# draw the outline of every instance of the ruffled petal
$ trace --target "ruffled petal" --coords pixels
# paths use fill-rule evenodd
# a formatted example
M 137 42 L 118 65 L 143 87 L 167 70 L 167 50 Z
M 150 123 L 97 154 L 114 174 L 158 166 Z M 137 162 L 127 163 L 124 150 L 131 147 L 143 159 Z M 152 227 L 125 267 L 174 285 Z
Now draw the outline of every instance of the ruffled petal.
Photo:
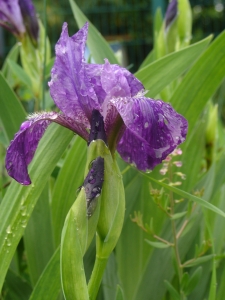
M 144 171 L 151 170 L 171 153 L 180 143 L 184 142 L 187 133 L 188 125 L 187 120 L 173 109 L 169 104 L 159 100 L 156 101 L 152 99 L 142 97 L 133 99 L 123 98 L 113 99 L 112 102 L 115 106 L 120 114 L 126 126 L 126 129 L 118 145 L 117 149 L 123 159 L 128 163 L 132 163 L 140 170 Z
M 101 76 L 101 80 L 102 86 L 106 93 L 108 97 L 131 97 L 135 96 L 144 89 L 144 87 L 140 81 L 132 74 L 126 69 L 121 67 L 117 65 L 112 65 L 107 61 L 109 60 L 105 59 L 105 64 L 102 71 Z
M 102 86 L 107 95 L 105 101 L 103 105 L 103 114 L 105 117 L 105 126 L 107 135 L 110 135 L 111 131 L 115 130 L 114 125 L 118 116 L 118 115 L 112 107 L 111 104 L 111 98 L 128 97 L 134 97 L 139 93 L 144 90 L 142 83 L 133 75 L 127 70 L 117 65 L 111 65 L 106 59 L 105 64 L 102 72 L 101 77 Z
M 0 25 L 1 25 L 12 32 L 14 34 L 19 37 L 23 35 L 25 32 L 25 28 L 23 22 L 23 20 L 19 5 L 18 0 L 0 0 Z
M 92 64 L 85 63 L 84 65 L 86 76 L 87 76 L 90 83 L 91 83 L 94 90 L 98 98 L 98 101 L 101 107 L 106 97 L 106 93 L 103 88 L 102 86 L 101 79 L 101 75 L 103 68 L 104 65 Z
M 74 35 L 69 38 L 67 24 L 64 23 L 59 41 L 57 43 L 55 48 L 56 54 L 55 62 L 51 72 L 51 81 L 49 82 L 50 92 L 53 99 L 56 104 L 65 115 L 75 119 L 78 117 L 82 123 L 88 125 L 91 117 L 91 113 L 93 109 L 100 109 L 97 97 L 93 88 L 86 75 L 84 67 L 84 52 L 88 29 L 88 23 Z
M 114 130 L 113 125 L 115 121 L 118 116 L 117 110 L 112 106 L 110 101 L 112 98 L 123 97 L 133 97 L 144 90 L 144 87 L 140 81 L 132 74 L 128 70 L 117 65 L 111 65 L 106 58 L 104 65 L 90 64 L 85 64 L 85 71 L 89 79 L 92 84 L 96 94 L 98 96 L 98 100 L 101 106 L 101 113 L 103 114 L 105 122 L 105 127 L 107 135 L 110 135 L 110 132 Z
M 88 133 L 85 128 L 82 124 L 78 123 L 66 116 L 57 113 L 51 112 L 43 112 L 45 113 L 36 114 L 32 115 L 29 119 L 22 124 L 18 133 L 16 133 L 7 150 L 6 159 L 6 168 L 10 176 L 20 183 L 28 186 L 31 182 L 30 178 L 28 174 L 27 167 L 33 158 L 39 142 L 45 131 L 51 122 L 55 122 L 74 131 L 80 135 L 87 140 L 88 138 Z

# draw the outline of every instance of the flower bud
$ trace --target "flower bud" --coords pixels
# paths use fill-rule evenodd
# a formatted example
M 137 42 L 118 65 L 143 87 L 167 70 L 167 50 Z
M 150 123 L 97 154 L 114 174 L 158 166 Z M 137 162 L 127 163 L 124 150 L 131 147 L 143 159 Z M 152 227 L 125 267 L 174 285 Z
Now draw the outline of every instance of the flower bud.
M 188 0 L 178 0 L 178 12 L 179 10 L 178 22 L 177 27 L 178 25 L 178 32 L 180 43 L 180 48 L 184 48 L 185 46 L 189 45 L 192 35 L 192 13 L 190 4 Z
M 170 53 L 176 50 L 177 48 L 178 37 L 177 22 L 178 11 L 177 6 L 177 0 L 173 0 L 169 3 L 165 16 L 165 29 L 166 47 L 167 53 Z
M 101 194 L 100 213 L 97 228 L 97 256 L 104 258 L 108 258 L 114 248 L 115 247 L 121 232 L 124 218 L 125 204 L 125 200 L 124 189 L 121 175 L 118 167 L 116 162 L 113 158 L 108 148 L 105 143 L 101 140 L 91 142 L 89 146 L 88 153 L 88 161 L 97 156 L 101 156 L 104 160 L 104 183 Z
M 169 4 L 166 11 L 165 18 L 165 25 L 166 29 L 173 23 L 177 16 L 177 0 L 172 0 Z
M 31 0 L 10 0 L 6 1 L 0 0 L 0 25 L 4 27 L 10 31 L 22 42 L 25 36 L 25 32 L 27 32 L 32 42 L 35 47 L 37 46 L 38 37 L 39 33 L 39 27 L 35 9 Z
M 85 189 L 87 205 L 87 215 L 90 219 L 96 207 L 97 203 L 97 198 L 100 194 L 101 192 L 104 179 L 104 159 L 101 157 L 97 157 L 96 159 L 91 162 L 91 168 L 87 176 L 86 177 L 83 185 Z
M 97 199 L 100 194 L 103 182 L 104 174 L 104 159 L 101 157 L 97 157 L 92 163 L 91 167 L 84 181 L 84 183 L 76 200 L 69 211 L 63 228 L 61 243 L 61 258 L 60 262 L 61 268 L 63 291 L 66 299 L 76 300 L 85 299 L 89 299 L 83 263 L 83 257 L 93 238 L 96 232 L 96 229 L 99 216 L 100 205 L 98 205 Z M 75 279 L 71 281 L 67 278 L 72 278 Z

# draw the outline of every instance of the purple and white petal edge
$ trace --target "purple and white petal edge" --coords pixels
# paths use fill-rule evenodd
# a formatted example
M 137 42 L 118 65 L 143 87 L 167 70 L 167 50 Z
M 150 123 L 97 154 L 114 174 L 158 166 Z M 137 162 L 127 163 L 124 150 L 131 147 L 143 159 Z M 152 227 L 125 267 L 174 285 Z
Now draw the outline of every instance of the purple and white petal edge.
M 187 120 L 173 109 L 171 105 L 160 100 L 155 100 L 143 97 L 130 99 L 130 98 L 113 99 L 112 102 L 115 106 L 120 114 L 127 128 L 126 129 L 117 147 L 118 152 L 125 161 L 129 163 L 133 163 L 139 170 L 146 171 L 151 170 L 163 160 L 181 143 L 185 140 L 187 132 L 188 126 Z
M 61 114 L 56 113 L 52 112 L 45 112 L 41 113 L 36 113 L 29 117 L 21 126 L 19 132 L 16 133 L 7 150 L 6 159 L 6 168 L 9 175 L 13 178 L 20 183 L 24 185 L 29 185 L 31 182 L 28 172 L 27 168 L 29 164 L 33 158 L 39 142 L 48 126 L 53 122 L 57 123 L 73 131 L 78 134 L 85 139 L 88 140 L 88 133 L 82 123 L 76 122 L 68 117 Z

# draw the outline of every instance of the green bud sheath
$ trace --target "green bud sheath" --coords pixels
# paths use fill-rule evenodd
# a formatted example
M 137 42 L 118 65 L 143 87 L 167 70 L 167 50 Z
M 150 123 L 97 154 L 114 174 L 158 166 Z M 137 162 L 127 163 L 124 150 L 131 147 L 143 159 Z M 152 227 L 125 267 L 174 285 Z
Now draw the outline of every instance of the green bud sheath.
M 178 0 L 178 9 L 179 13 L 178 18 L 178 33 L 180 41 L 180 49 L 185 47 L 189 45 L 192 37 L 192 12 L 190 4 L 188 0 Z
M 178 47 L 179 50 L 178 40 L 179 41 L 177 26 L 177 16 L 173 21 L 168 27 L 165 31 L 166 49 L 166 53 L 168 54 L 175 51 Z
M 109 149 L 102 140 L 98 140 L 91 142 L 88 151 L 88 161 L 91 161 L 93 157 L 101 156 L 104 160 L 104 164 L 105 168 L 104 173 L 104 181 L 103 188 L 101 194 L 101 199 L 100 214 L 98 222 L 97 231 L 98 235 L 97 242 L 97 254 L 103 257 L 108 258 L 115 246 L 117 242 L 121 232 L 124 218 L 125 206 L 125 199 L 124 188 L 121 174 L 116 162 L 112 157 Z
M 104 182 L 101 194 L 100 213 L 97 227 L 96 248 L 96 258 L 94 268 L 88 285 L 89 295 L 91 300 L 96 298 L 106 264 L 109 256 L 115 247 L 119 238 L 123 226 L 125 207 L 125 199 L 124 188 L 121 174 L 116 162 L 113 158 L 110 151 L 106 145 L 102 140 L 97 140 L 90 143 L 88 151 L 88 162 L 98 156 L 104 157 Z
M 87 243 L 88 225 L 88 220 L 86 214 L 86 195 L 84 189 L 82 188 L 76 200 L 67 215 L 63 229 L 62 233 L 60 254 L 60 258 L 61 280 L 64 296 L 66 300 L 89 300 L 88 292 L 85 275 L 83 263 L 83 256 L 85 252 Z
M 45 51 L 44 43 L 45 35 L 45 30 L 41 22 L 39 20 L 39 43 L 37 49 L 32 43 L 30 38 L 27 33 L 22 40 L 22 44 L 20 50 L 20 54 L 22 65 L 24 70 L 30 78 L 32 84 L 31 89 L 36 99 L 40 101 L 42 94 L 42 83 L 43 67 Z M 49 62 L 51 54 L 51 49 L 50 44 L 48 38 L 46 44 L 46 65 Z M 38 108 L 38 104 L 36 108 Z
M 84 187 L 82 187 L 76 200 L 69 211 L 63 228 L 61 242 L 61 257 L 60 261 L 61 271 L 61 280 L 65 299 L 70 300 L 80 300 L 89 299 L 88 291 L 84 269 L 83 262 L 83 257 L 93 238 L 96 233 L 100 209 L 100 197 L 94 193 L 95 197 L 92 199 L 89 210 L 91 206 L 91 212 L 90 216 L 87 209 L 88 201 L 87 197 L 89 193 L 84 190 L 93 186 L 86 181 L 91 178 L 87 176 L 84 182 Z M 97 157 L 99 157 L 98 151 L 102 147 L 107 149 L 103 141 L 97 140 L 95 143 L 96 145 L 100 143 L 100 148 L 92 153 L 88 150 L 89 155 L 87 161 L 85 174 L 90 173 L 88 168 Z M 104 173 L 99 172 L 104 176 Z

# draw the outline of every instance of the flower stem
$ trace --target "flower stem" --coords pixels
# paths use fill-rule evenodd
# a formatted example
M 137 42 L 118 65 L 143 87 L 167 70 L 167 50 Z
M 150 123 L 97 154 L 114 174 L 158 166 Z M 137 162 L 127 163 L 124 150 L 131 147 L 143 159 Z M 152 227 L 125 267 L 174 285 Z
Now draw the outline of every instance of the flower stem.
M 96 256 L 96 258 L 93 270 L 88 284 L 88 288 L 90 300 L 95 300 L 97 296 L 98 292 L 102 279 L 103 275 L 108 259 L 109 258 L 103 258 Z
M 183 269 L 181 263 L 180 256 L 179 252 L 177 235 L 176 228 L 175 220 L 171 219 L 172 230 L 174 246 L 175 257 L 176 259 L 177 267 L 179 282 L 179 286 L 181 283 L 181 282 L 183 274 Z M 175 211 L 174 206 L 175 204 L 172 191 L 170 191 L 170 197 L 169 195 L 170 200 L 170 204 L 171 210 L 170 212 L 173 217 Z M 170 165 L 169 170 L 169 177 L 171 183 L 172 181 L 172 169 Z M 182 291 L 180 290 L 181 299 L 183 299 Z

